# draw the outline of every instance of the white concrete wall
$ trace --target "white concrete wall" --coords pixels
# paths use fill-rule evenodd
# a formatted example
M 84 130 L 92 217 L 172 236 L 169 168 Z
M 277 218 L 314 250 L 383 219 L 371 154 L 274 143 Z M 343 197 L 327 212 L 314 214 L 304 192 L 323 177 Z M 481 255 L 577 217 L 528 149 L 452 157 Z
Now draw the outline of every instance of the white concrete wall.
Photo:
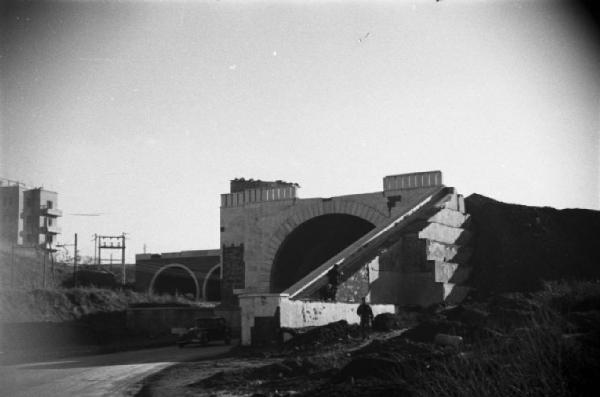
M 311 326 L 319 326 L 338 321 L 345 320 L 350 324 L 359 323 L 360 319 L 357 313 L 358 303 L 325 302 L 319 301 L 312 301 L 290 300 L 287 298 L 281 301 L 280 315 L 281 327 L 295 328 L 299 328 Z M 382 313 L 395 313 L 395 305 L 391 304 L 373 304 L 371 307 L 375 316 Z
M 295 328 L 301 328 L 311 326 L 319 326 L 345 319 L 349 324 L 359 323 L 359 317 L 357 313 L 358 304 L 332 302 L 290 300 L 287 294 L 244 294 L 239 296 L 241 312 L 241 345 L 251 345 L 251 330 L 254 325 L 254 317 L 270 317 L 275 316 L 278 306 L 280 310 L 280 327 Z M 372 309 L 375 316 L 382 313 L 395 313 L 396 309 L 394 304 L 372 304 Z

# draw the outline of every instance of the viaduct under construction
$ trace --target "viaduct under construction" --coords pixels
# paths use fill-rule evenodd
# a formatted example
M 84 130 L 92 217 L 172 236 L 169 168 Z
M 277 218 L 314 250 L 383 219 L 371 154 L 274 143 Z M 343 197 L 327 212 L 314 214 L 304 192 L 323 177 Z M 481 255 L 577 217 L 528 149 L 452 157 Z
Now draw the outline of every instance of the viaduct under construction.
M 190 275 L 193 293 L 198 298 L 206 298 L 218 282 L 220 306 L 218 310 L 240 329 L 243 344 L 258 343 L 261 339 L 272 338 L 276 328 L 318 325 L 342 319 L 356 322 L 355 308 L 362 297 L 368 297 L 375 312 L 393 312 L 397 307 L 411 305 L 427 305 L 444 301 L 462 300 L 468 289 L 462 284 L 469 272 L 469 216 L 465 212 L 464 199 L 454 188 L 443 185 L 441 171 L 384 176 L 382 191 L 323 198 L 298 198 L 298 184 L 281 181 L 272 182 L 238 179 L 231 180 L 229 192 L 221 195 L 220 218 L 220 250 L 189 251 L 205 259 L 197 264 L 186 266 L 183 262 L 186 253 L 172 254 L 170 258 L 146 256 L 138 258 L 139 288 L 154 288 L 164 269 L 177 269 Z M 321 289 L 326 285 L 326 274 L 336 263 L 343 274 L 335 302 L 324 302 L 319 298 Z

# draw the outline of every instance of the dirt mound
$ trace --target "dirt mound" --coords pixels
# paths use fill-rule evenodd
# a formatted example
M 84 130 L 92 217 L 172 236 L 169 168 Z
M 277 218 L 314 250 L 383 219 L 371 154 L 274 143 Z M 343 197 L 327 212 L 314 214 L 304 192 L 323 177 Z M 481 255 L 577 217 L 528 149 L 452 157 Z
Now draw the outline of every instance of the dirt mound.
M 404 332 L 401 336 L 403 338 L 409 339 L 416 342 L 425 342 L 429 343 L 433 342 L 436 335 L 440 333 L 444 334 L 457 335 L 463 336 L 469 332 L 468 326 L 461 322 L 448 320 L 442 316 L 437 317 L 432 317 L 421 322 L 416 326 Z
M 344 320 L 331 323 L 310 329 L 305 332 L 297 334 L 294 338 L 286 342 L 284 347 L 287 349 L 298 349 L 317 348 L 321 346 L 339 342 L 343 342 L 348 340 L 350 336 L 358 336 L 360 332 L 359 326 L 355 324 L 350 325 Z
M 450 321 L 459 322 L 464 324 L 468 326 L 483 326 L 487 323 L 489 315 L 488 311 L 484 309 L 476 307 L 466 306 L 456 306 L 458 307 L 451 308 L 442 312 L 446 319 Z
M 412 325 L 416 322 L 417 313 L 411 312 L 403 312 L 398 314 L 388 313 L 382 313 L 376 316 L 373 320 L 372 326 L 374 331 L 386 332 L 399 329 L 406 328 Z
M 432 357 L 437 356 L 442 352 L 439 349 L 431 344 L 412 341 L 400 335 L 386 340 L 375 340 L 366 346 L 357 351 L 353 355 L 356 357 L 374 355 L 391 358 L 396 360 L 401 359 L 413 359 L 417 358 L 424 359 L 428 359 Z
M 245 384 L 255 382 L 265 385 L 286 379 L 303 376 L 315 377 L 319 372 L 331 370 L 332 361 L 330 358 L 322 357 L 296 357 L 287 359 L 282 361 L 256 367 L 235 370 L 221 371 L 211 376 L 188 385 L 193 388 L 226 389 L 234 385 Z
M 547 207 L 536 207 L 503 203 L 474 193 L 466 199 L 467 212 L 471 215 L 474 231 L 474 252 L 471 260 L 474 269 L 469 282 L 481 292 L 489 293 L 515 291 L 533 291 L 541 289 L 543 280 L 574 279 L 600 279 L 600 252 L 597 248 L 597 240 L 600 233 L 600 212 L 586 209 L 569 209 L 559 210 Z
M 376 354 L 366 356 L 361 356 L 354 359 L 347 365 L 343 368 L 337 378 L 337 382 L 347 381 L 351 379 L 374 378 L 391 381 L 398 378 L 405 379 L 414 377 L 414 371 L 411 365 L 407 365 L 407 361 L 382 357 Z

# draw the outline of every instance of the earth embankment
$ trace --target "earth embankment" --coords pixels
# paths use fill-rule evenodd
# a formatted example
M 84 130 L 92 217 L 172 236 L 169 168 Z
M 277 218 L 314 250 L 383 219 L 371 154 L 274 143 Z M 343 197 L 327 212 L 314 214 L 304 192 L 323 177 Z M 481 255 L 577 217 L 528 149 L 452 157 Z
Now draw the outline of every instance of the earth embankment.
M 600 212 L 586 209 L 559 209 L 503 203 L 481 195 L 474 194 L 466 198 L 467 211 L 471 216 L 475 237 L 473 243 L 474 251 L 471 261 L 473 270 L 469 283 L 480 293 L 488 293 L 519 291 L 532 291 L 541 289 L 544 280 L 557 280 L 596 279 L 600 278 L 600 250 L 598 243 L 600 236 Z

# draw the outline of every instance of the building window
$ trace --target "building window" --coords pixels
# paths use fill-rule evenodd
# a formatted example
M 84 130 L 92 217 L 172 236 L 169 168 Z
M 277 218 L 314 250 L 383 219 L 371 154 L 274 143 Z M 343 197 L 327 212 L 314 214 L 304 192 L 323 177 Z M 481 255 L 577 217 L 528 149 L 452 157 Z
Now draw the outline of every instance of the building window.
M 53 224 L 53 220 L 52 218 L 48 218 L 48 226 L 52 226 Z
M 52 209 L 53 207 L 53 202 L 49 200 L 47 202 L 47 206 L 45 206 L 49 209 Z

